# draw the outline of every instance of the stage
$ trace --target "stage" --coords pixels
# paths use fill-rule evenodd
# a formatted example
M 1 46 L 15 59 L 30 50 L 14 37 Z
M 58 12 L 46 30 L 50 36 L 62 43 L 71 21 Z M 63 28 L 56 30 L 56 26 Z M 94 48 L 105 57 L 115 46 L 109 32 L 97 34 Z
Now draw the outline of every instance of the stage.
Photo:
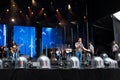
M 120 80 L 120 69 L 116 68 L 118 69 L 1 69 L 0 72 L 0 80 Z

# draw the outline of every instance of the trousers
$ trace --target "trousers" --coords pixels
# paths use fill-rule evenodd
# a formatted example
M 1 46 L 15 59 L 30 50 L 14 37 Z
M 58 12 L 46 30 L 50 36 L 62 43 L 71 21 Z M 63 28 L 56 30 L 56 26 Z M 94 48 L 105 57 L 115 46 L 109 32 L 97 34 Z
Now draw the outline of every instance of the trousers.
M 82 52 L 75 52 L 76 58 L 77 56 L 79 60 L 81 64 L 82 61 Z

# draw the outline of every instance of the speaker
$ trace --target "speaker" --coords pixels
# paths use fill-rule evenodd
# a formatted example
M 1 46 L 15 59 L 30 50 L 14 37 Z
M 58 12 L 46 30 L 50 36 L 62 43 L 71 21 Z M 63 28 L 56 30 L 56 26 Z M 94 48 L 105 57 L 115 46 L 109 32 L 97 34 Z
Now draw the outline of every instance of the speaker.
M 3 69 L 12 69 L 14 66 L 13 62 L 12 61 L 12 60 L 5 58 L 3 60 L 2 58 L 3 65 Z

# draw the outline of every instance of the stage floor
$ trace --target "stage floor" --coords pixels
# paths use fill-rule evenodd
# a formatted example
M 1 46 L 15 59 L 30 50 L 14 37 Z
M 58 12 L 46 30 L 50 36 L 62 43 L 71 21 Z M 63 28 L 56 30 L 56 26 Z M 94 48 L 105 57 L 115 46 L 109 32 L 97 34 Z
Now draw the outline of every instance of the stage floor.
M 118 68 L 116 69 L 1 69 L 0 72 L 0 80 L 120 80 L 120 69 Z

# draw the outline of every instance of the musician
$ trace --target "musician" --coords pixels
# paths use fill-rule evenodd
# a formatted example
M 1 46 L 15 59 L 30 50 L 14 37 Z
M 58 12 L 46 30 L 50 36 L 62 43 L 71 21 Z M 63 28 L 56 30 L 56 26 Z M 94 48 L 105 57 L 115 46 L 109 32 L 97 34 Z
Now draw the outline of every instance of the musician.
M 67 44 L 67 48 L 65 50 L 66 56 L 67 54 L 67 59 L 71 57 L 72 55 L 72 49 L 70 44 Z
M 82 62 L 82 52 L 85 50 L 87 50 L 84 46 L 82 42 L 82 38 L 80 38 L 82 37 L 78 38 L 78 42 L 75 43 L 75 47 L 76 51 L 75 53 L 76 57 L 79 57 L 77 58 L 81 61 L 79 62 Z
M 7 47 L 5 46 L 4 45 L 2 52 L 2 58 L 8 58 L 9 56 L 9 51 Z
M 51 57 L 51 61 L 57 61 L 57 59 L 54 53 L 53 55 L 52 53 Z
M 115 56 L 118 52 L 119 54 L 119 48 L 118 44 L 114 41 L 112 41 L 112 49 L 113 57 L 115 60 Z
M 90 56 L 94 56 L 94 47 L 91 41 L 90 40 L 88 44 L 88 48 L 87 51 L 92 55 Z
M 12 59 L 15 60 L 19 57 L 19 48 L 17 44 L 16 44 L 13 40 L 12 45 L 10 48 L 10 52 L 12 56 Z
M 56 50 L 58 49 L 54 48 L 50 51 L 50 55 L 51 61 L 57 61 L 56 54 Z
M 57 48 L 56 52 L 56 56 L 57 60 L 61 60 L 62 56 L 62 50 L 59 48 Z

